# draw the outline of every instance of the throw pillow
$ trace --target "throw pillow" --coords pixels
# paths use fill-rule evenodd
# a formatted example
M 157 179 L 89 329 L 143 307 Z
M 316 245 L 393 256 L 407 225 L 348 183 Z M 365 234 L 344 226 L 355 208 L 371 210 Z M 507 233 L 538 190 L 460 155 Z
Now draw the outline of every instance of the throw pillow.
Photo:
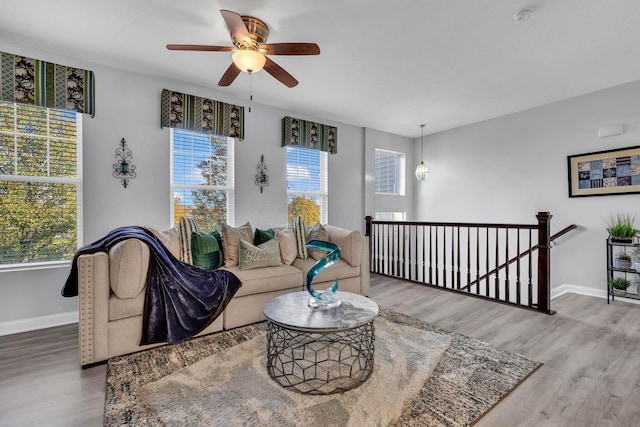
M 221 236 L 217 230 L 212 232 L 193 232 L 191 238 L 191 247 L 192 251 L 193 265 L 207 269 L 216 269 L 224 264 L 224 259 L 223 252 L 219 243 Z
M 324 228 L 319 222 L 315 225 L 308 231 L 306 241 L 308 242 L 312 240 L 329 241 L 329 236 L 325 228 Z M 316 249 L 308 249 L 309 256 L 316 260 L 318 260 L 326 256 L 327 252 L 322 250 Z
M 278 266 L 282 264 L 280 257 L 280 247 L 277 239 L 272 239 L 257 246 L 252 245 L 243 239 L 239 239 L 239 264 L 240 270 L 244 270 L 272 266 Z
M 263 230 L 256 228 L 254 234 L 254 245 L 258 246 L 259 245 L 265 242 L 274 238 L 275 236 L 275 231 L 276 230 L 272 229 Z
M 293 230 L 295 235 L 297 248 L 297 256 L 302 259 L 308 259 L 308 251 L 305 246 L 306 242 L 306 232 L 304 220 L 301 216 L 297 216 L 293 224 Z
M 297 248 L 295 235 L 292 229 L 282 229 L 276 231 L 276 238 L 280 246 L 280 250 L 281 258 L 282 262 L 287 265 L 291 265 L 297 256 Z
M 199 231 L 199 228 L 194 218 L 180 217 L 179 220 L 178 230 L 180 238 L 180 245 L 181 251 L 180 260 L 189 264 L 193 264 L 191 248 L 191 233 Z
M 180 237 L 177 227 L 173 227 L 168 230 L 164 231 L 159 231 L 154 228 L 149 226 L 143 227 L 151 231 L 178 260 L 181 256 Z
M 237 266 L 239 258 L 239 241 L 241 238 L 251 244 L 254 243 L 252 227 L 248 221 L 247 223 L 237 228 L 224 224 L 222 227 L 223 247 L 225 266 L 230 267 Z

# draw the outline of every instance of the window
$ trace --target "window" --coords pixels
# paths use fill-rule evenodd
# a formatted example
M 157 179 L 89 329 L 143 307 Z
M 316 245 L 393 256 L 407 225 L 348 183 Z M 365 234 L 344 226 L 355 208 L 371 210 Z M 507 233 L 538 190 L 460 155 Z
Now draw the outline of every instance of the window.
M 406 212 L 398 211 L 400 212 L 385 212 L 379 211 L 381 212 L 375 212 L 375 216 L 374 219 L 380 221 L 406 221 Z
M 290 225 L 299 214 L 303 218 L 306 224 L 313 225 L 319 222 L 328 223 L 328 157 L 326 152 L 317 150 L 294 147 L 287 147 L 287 185 L 288 207 L 288 220 Z
M 32 264 L 70 260 L 81 243 L 81 199 L 82 195 L 81 164 L 81 129 L 82 115 L 72 112 L 6 102 L 0 102 L 0 265 Z
M 171 129 L 172 160 L 171 165 L 171 191 L 173 202 L 173 216 L 174 222 L 177 226 L 180 216 L 193 217 L 201 228 L 207 230 L 220 229 L 221 225 L 227 223 L 233 226 L 234 210 L 234 179 L 233 138 L 223 137 L 175 129 Z
M 404 195 L 404 180 L 405 158 L 404 154 L 380 149 L 375 149 L 375 193 L 380 194 Z

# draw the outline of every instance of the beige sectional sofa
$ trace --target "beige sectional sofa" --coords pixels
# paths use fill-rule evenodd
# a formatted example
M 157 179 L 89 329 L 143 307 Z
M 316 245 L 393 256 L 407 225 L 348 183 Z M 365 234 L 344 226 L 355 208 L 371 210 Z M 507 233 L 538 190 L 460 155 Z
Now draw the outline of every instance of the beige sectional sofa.
M 129 239 L 114 245 L 110 251 L 84 255 L 78 257 L 79 331 L 80 365 L 86 366 L 107 360 L 112 357 L 134 352 L 159 345 L 140 346 L 146 277 L 149 259 L 149 248 L 138 239 Z M 262 309 L 265 303 L 275 297 L 285 293 L 304 290 L 307 273 L 317 260 L 296 258 L 292 264 L 242 270 L 237 266 L 224 268 L 234 273 L 243 284 L 221 315 L 199 335 L 230 329 L 264 320 Z M 318 290 L 329 288 L 335 279 L 339 279 L 339 290 L 367 295 L 369 291 L 369 253 L 368 238 L 359 233 L 326 224 L 329 240 L 341 247 L 341 257 L 339 261 L 322 271 L 314 280 L 313 287 Z M 181 249 L 177 232 L 171 231 L 156 234 L 178 259 Z

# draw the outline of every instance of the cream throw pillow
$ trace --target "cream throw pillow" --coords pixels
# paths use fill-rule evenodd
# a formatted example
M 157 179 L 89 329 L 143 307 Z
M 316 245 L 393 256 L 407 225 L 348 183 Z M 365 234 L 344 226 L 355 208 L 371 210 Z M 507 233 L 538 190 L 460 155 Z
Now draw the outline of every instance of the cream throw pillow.
M 173 227 L 168 230 L 164 231 L 160 231 L 148 226 L 144 227 L 151 231 L 177 259 L 180 259 L 181 255 L 180 237 L 177 228 Z
M 195 219 L 191 218 L 184 217 L 180 217 L 179 220 L 178 231 L 179 235 L 181 252 L 180 259 L 182 261 L 189 264 L 193 264 L 191 249 L 191 236 L 192 232 L 198 232 L 199 228 Z
M 276 238 L 280 246 L 280 253 L 282 262 L 287 265 L 291 265 L 297 256 L 297 248 L 295 235 L 292 229 L 286 229 L 276 230 Z
M 222 226 L 223 250 L 224 253 L 225 267 L 230 267 L 237 266 L 239 261 L 239 241 L 242 239 L 253 245 L 254 241 L 253 231 L 249 221 L 247 223 L 237 228 L 224 224 Z
M 240 270 L 244 270 L 263 267 L 278 266 L 282 264 L 280 257 L 280 247 L 277 239 L 271 239 L 257 246 L 252 245 L 243 239 L 239 239 L 239 266 Z
M 308 259 L 308 251 L 305 246 L 306 242 L 306 229 L 304 221 L 301 216 L 297 216 L 294 221 L 293 226 L 293 230 L 295 235 L 297 247 L 297 257 L 304 259 Z
M 312 240 L 329 241 L 329 236 L 325 228 L 319 223 L 317 223 L 308 231 L 306 239 L 307 243 Z M 309 256 L 316 260 L 318 260 L 326 256 L 327 252 L 322 250 L 314 249 L 308 249 Z

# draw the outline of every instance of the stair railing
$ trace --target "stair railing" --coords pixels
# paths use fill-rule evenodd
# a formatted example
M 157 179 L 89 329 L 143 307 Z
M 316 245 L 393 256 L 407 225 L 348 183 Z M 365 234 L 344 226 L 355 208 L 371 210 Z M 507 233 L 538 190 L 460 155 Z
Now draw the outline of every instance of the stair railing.
M 365 234 L 369 236 L 371 272 L 517 306 L 552 314 L 550 299 L 550 256 L 551 242 L 575 228 L 574 224 L 553 235 L 550 234 L 550 222 L 552 215 L 547 212 L 540 212 L 536 215 L 538 224 L 509 224 L 376 221 L 369 216 L 365 218 L 366 224 Z

